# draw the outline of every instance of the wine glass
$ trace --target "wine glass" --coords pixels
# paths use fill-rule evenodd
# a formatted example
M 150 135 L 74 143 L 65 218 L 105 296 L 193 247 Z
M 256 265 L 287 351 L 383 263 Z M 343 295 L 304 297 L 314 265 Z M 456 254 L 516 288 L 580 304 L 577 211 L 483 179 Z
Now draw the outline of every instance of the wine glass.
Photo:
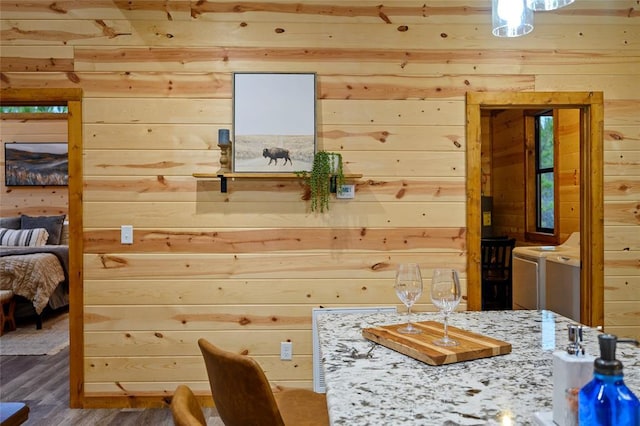
M 449 347 L 458 345 L 460 343 L 448 337 L 448 316 L 456 307 L 459 303 L 461 298 L 461 289 L 457 270 L 449 268 L 443 268 L 439 269 L 434 269 L 431 287 L 431 298 L 433 303 L 444 315 L 444 337 L 433 342 L 433 343 L 439 346 Z
M 418 264 L 412 263 L 406 264 L 399 264 L 396 272 L 395 291 L 401 301 L 407 308 L 407 325 L 398 328 L 398 332 L 405 334 L 418 334 L 422 332 L 411 324 L 411 308 L 421 295 L 423 290 L 423 285 L 420 270 Z

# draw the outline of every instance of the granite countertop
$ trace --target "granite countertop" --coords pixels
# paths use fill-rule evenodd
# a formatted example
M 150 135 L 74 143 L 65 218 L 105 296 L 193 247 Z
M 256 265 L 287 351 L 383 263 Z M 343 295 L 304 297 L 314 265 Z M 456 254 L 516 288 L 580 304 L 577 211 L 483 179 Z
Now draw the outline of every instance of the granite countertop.
M 450 325 L 511 343 L 513 352 L 504 355 L 440 366 L 431 366 L 364 339 L 361 334 L 362 328 L 406 322 L 406 315 L 385 313 L 369 314 L 320 314 L 317 321 L 330 418 L 333 425 L 485 425 L 490 424 L 512 425 L 532 424 L 535 412 L 552 411 L 552 354 L 554 350 L 564 349 L 568 341 L 567 326 L 575 322 L 549 311 L 488 311 L 484 312 L 454 312 L 450 317 Z M 616 354 L 624 366 L 625 382 L 636 395 L 640 395 L 640 349 L 628 344 L 619 344 Z M 587 354 L 598 355 L 597 330 L 587 327 L 583 332 Z M 441 321 L 442 317 L 437 313 L 413 314 L 413 321 Z

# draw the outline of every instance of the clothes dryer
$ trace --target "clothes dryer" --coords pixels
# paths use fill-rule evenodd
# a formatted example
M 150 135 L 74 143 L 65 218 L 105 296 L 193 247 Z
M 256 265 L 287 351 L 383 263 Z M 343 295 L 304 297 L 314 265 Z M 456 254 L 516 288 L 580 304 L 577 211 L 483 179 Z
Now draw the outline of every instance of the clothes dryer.
M 536 310 L 547 309 L 546 286 L 546 259 L 548 256 L 557 255 L 567 252 L 579 252 L 580 240 L 579 231 L 572 234 L 563 244 L 556 246 L 522 246 L 514 248 L 512 256 L 512 268 L 513 272 L 512 287 L 513 309 L 531 309 Z
M 550 310 L 578 322 L 581 322 L 580 309 L 580 269 L 581 263 L 579 250 L 575 250 L 553 255 L 546 258 L 545 285 L 546 309 Z

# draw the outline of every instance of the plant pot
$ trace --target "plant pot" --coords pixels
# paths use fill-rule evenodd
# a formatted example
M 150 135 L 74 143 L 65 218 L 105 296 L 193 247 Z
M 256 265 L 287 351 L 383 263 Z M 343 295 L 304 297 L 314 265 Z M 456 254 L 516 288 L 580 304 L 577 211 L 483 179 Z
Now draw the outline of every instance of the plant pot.
M 324 151 L 318 151 L 315 155 L 312 170 L 308 172 L 298 172 L 299 175 L 310 188 L 310 206 L 312 212 L 318 211 L 322 212 L 329 209 L 329 202 L 330 194 L 336 192 L 337 187 L 343 183 L 344 179 L 342 167 L 342 157 L 340 153 L 332 153 Z
M 328 153 L 328 157 L 330 162 L 332 175 L 336 175 L 340 172 L 341 166 L 342 158 L 340 154 L 334 153 Z

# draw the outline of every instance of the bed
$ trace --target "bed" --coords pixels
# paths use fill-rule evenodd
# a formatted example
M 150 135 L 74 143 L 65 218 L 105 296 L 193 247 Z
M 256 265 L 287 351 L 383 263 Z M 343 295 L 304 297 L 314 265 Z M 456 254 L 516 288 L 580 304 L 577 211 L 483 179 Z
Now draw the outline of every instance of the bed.
M 42 313 L 48 308 L 55 310 L 68 306 L 69 301 L 68 236 L 68 226 L 64 221 L 64 216 L 45 216 L 34 218 L 24 216 L 0 219 L 0 289 L 12 290 L 19 302 L 16 316 L 25 316 L 36 315 L 37 329 L 42 327 Z

